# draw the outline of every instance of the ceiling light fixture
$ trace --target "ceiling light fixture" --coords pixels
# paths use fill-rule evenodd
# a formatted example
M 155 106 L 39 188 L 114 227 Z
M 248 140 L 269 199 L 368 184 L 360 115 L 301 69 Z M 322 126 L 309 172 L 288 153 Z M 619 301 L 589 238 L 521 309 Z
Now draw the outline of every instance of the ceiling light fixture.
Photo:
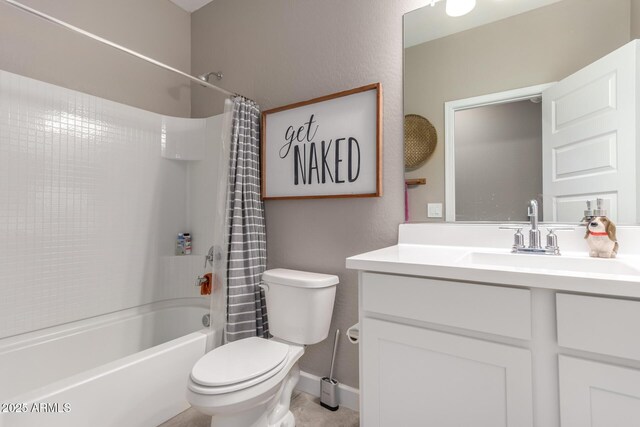
M 470 12 L 475 8 L 476 4 L 476 0 L 446 0 L 446 14 L 452 17 L 456 17 L 464 15 Z

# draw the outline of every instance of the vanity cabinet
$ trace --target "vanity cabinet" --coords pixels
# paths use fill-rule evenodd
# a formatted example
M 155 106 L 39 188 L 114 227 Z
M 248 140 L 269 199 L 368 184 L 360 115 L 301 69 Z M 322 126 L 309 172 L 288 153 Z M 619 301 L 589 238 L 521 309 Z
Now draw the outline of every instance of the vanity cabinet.
M 363 410 L 361 414 L 363 426 L 470 426 L 481 427 L 516 426 L 531 427 L 532 400 L 530 351 L 523 349 L 484 341 L 389 321 L 365 319 L 362 325 L 364 333 L 361 337 L 363 345 Z
M 586 351 L 640 361 L 640 306 L 640 301 L 623 299 L 561 293 L 556 293 L 556 303 L 558 342 L 561 347 Z
M 640 427 L 640 371 L 637 367 L 640 360 L 640 301 L 572 294 L 556 293 L 556 299 L 558 342 L 560 346 L 559 369 L 560 409 L 561 427 L 579 427 L 583 426 L 604 427 L 614 426 L 625 427 Z M 563 348 L 575 355 L 575 350 L 589 352 L 585 357 L 599 359 L 600 361 L 589 360 L 563 355 Z M 625 364 L 633 367 L 619 366 L 619 362 L 611 357 L 622 358 L 628 360 Z
M 627 368 L 608 363 L 603 363 L 560 355 L 559 362 L 560 410 L 562 427 L 635 427 L 640 426 L 640 370 Z
M 529 349 L 467 336 L 454 332 L 463 330 L 529 340 L 531 331 L 530 294 L 528 290 L 493 286 L 480 287 L 472 284 L 383 274 L 361 273 L 361 371 L 362 425 L 369 427 L 386 426 L 461 426 L 488 427 L 511 426 L 525 427 L 532 426 L 532 363 Z
M 561 292 L 556 290 L 466 282 L 360 271 L 360 349 L 361 425 L 368 427 L 388 426 L 561 427 L 636 427 L 640 424 L 640 300 Z

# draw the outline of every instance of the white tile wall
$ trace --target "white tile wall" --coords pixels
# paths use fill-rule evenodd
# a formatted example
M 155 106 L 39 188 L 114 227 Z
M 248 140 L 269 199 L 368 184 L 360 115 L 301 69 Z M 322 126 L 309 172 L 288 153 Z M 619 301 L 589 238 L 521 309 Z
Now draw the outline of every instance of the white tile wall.
M 187 230 L 192 221 L 189 216 L 189 168 L 198 163 L 165 159 L 161 155 L 163 116 L 6 72 L 0 70 L 0 240 L 0 338 L 163 299 L 199 295 L 198 289 L 193 285 L 196 275 L 201 273 L 203 258 L 186 261 L 172 261 L 176 233 Z M 197 125 L 213 134 L 211 144 L 218 135 L 210 127 Z
M 189 218 L 189 228 L 193 235 L 193 254 L 206 254 L 214 240 L 212 214 L 215 210 L 216 192 L 219 187 L 216 183 L 218 176 L 218 156 L 219 144 L 205 144 L 203 150 L 203 160 L 190 163 L 188 178 L 189 185 L 188 198 L 188 205 L 190 209 Z M 223 114 L 206 119 L 205 125 L 208 133 L 220 137 L 220 130 L 223 124 Z

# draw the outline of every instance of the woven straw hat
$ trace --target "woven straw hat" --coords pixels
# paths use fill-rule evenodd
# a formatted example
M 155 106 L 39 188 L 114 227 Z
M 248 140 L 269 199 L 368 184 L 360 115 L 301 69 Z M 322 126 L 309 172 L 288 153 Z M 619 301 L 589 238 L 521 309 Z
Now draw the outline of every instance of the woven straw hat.
M 437 133 L 435 127 L 425 118 L 419 115 L 411 114 L 405 115 L 404 126 L 404 131 L 405 143 L 404 147 L 405 169 L 414 169 L 420 166 L 431 156 L 435 149 L 437 142 Z

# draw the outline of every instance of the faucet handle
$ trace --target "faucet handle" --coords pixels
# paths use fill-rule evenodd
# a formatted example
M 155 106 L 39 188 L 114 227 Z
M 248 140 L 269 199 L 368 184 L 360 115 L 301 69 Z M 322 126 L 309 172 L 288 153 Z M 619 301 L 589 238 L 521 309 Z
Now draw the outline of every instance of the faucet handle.
M 205 257 L 204 268 L 206 269 L 208 262 L 213 268 L 214 258 L 214 246 L 211 246 L 209 250 L 207 255 L 205 255 Z
M 500 226 L 499 229 L 504 230 L 515 230 L 515 233 L 513 237 L 513 242 L 512 251 L 515 252 L 519 249 L 524 248 L 524 236 L 521 231 L 523 228 L 523 226 L 516 225 L 512 226 Z
M 550 231 L 549 232 L 546 238 L 546 249 L 556 250 L 559 252 L 558 242 L 557 239 L 557 235 L 553 232 L 556 230 L 552 229 L 547 229 Z
M 571 231 L 575 230 L 575 227 L 565 226 L 559 226 L 555 227 L 551 226 L 552 227 L 547 227 L 548 233 L 546 237 L 546 249 L 552 251 L 557 255 L 560 255 L 557 236 L 554 231 Z
M 576 227 L 572 226 L 568 226 L 560 225 L 558 226 L 552 226 L 546 227 L 546 228 L 550 235 L 556 231 L 572 231 L 576 229 Z

